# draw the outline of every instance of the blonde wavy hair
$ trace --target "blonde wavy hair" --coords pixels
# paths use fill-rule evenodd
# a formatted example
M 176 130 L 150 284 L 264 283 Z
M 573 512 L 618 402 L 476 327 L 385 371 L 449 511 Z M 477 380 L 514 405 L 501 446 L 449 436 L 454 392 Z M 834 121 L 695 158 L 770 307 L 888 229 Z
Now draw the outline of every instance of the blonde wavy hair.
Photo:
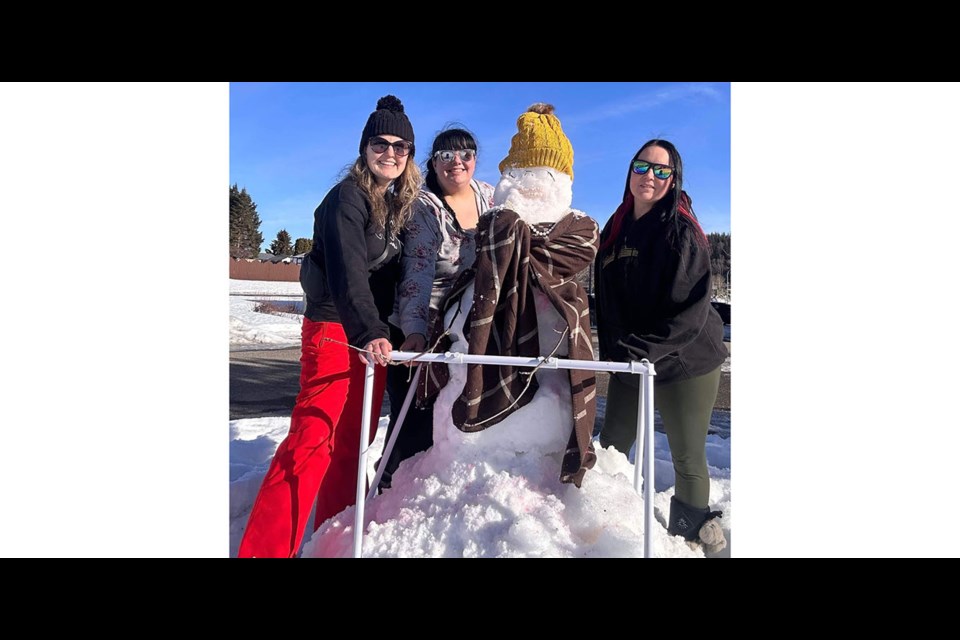
M 396 236 L 412 215 L 414 204 L 419 194 L 422 183 L 422 174 L 413 159 L 413 153 L 408 156 L 406 166 L 401 175 L 391 183 L 390 187 L 383 198 L 376 193 L 376 182 L 365 161 L 365 149 L 362 154 L 349 169 L 347 176 L 353 179 L 371 203 L 373 223 L 378 230 L 384 230 L 389 218 L 392 235 Z

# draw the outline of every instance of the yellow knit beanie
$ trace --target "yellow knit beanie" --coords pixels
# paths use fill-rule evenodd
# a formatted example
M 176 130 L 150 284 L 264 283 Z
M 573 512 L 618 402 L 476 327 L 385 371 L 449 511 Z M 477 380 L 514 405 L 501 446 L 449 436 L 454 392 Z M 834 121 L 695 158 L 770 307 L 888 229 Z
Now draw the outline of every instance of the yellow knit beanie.
M 553 114 L 554 108 L 551 104 L 537 103 L 530 106 L 517 120 L 518 133 L 513 136 L 509 153 L 498 165 L 502 174 L 509 167 L 521 168 L 542 166 L 554 168 L 573 177 L 573 150 L 570 142 L 563 132 L 560 122 Z

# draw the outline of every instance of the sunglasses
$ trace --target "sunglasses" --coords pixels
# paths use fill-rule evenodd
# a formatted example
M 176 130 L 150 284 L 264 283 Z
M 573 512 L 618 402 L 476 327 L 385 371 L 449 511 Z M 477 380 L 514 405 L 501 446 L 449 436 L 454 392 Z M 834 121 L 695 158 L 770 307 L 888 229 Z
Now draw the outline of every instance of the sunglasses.
M 672 176 L 674 168 L 668 165 L 656 164 L 641 160 L 635 160 L 632 164 L 632 170 L 635 174 L 644 175 L 652 168 L 654 176 L 661 180 L 665 180 Z
M 371 138 L 369 141 L 370 148 L 376 153 L 385 153 L 388 147 L 392 146 L 396 156 L 401 157 L 406 156 L 415 149 L 412 143 L 402 140 L 391 143 L 381 138 Z
M 469 149 L 463 149 L 461 150 L 439 150 L 435 152 L 433 157 L 437 160 L 444 163 L 452 163 L 455 157 L 459 157 L 461 161 L 465 163 L 473 160 L 476 156 L 476 151 Z

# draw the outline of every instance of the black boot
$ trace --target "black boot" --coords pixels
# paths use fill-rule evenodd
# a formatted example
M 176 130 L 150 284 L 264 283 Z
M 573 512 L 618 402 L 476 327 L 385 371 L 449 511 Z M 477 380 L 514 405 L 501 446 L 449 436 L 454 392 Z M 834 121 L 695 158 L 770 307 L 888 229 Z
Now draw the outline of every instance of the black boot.
M 672 495 L 670 505 L 670 512 L 668 528 L 669 535 L 681 535 L 688 541 L 699 541 L 699 534 L 702 526 L 707 522 L 722 515 L 721 511 L 711 511 L 707 508 L 695 508 L 683 502 Z

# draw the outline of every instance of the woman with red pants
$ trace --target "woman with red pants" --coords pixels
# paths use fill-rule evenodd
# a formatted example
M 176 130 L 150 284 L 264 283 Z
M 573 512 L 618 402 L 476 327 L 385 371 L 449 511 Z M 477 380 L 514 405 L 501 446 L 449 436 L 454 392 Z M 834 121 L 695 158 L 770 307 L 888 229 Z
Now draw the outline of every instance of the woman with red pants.
M 307 301 L 302 331 L 300 390 L 293 412 L 289 434 L 278 448 L 255 501 L 239 549 L 238 557 L 293 557 L 300 547 L 314 499 L 317 505 L 313 529 L 355 502 L 366 359 L 385 366 L 376 368 L 370 439 L 375 435 L 385 381 L 385 367 L 392 351 L 386 319 L 393 310 L 395 289 L 399 276 L 399 231 L 409 217 L 422 179 L 414 161 L 414 131 L 397 97 L 385 95 L 369 117 L 360 139 L 359 156 L 347 175 L 325 197 L 314 213 L 313 249 L 302 264 L 300 279 Z M 348 343 L 369 353 L 359 353 L 349 348 Z

